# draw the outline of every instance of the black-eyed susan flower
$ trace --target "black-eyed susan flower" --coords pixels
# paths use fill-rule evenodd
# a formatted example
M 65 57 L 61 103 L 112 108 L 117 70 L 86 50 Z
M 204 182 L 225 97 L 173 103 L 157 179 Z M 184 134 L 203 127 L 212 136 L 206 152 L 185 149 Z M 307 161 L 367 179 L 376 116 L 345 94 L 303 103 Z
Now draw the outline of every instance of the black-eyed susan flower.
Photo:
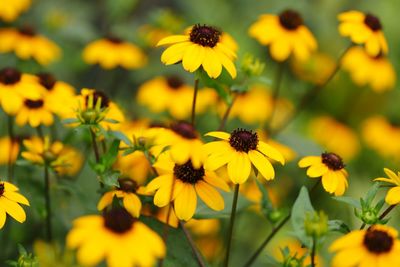
M 6 113 L 10 115 L 15 115 L 21 108 L 24 102 L 24 98 L 31 97 L 33 98 L 40 97 L 41 90 L 37 85 L 33 76 L 21 73 L 17 70 L 13 68 L 5 68 L 0 71 L 0 102 L 1 106 Z
M 19 205 L 21 204 L 29 206 L 29 202 L 24 196 L 17 192 L 19 189 L 14 185 L 8 182 L 0 181 L 0 230 L 4 225 L 6 220 L 7 214 L 12 217 L 19 222 L 22 223 L 26 220 L 26 215 L 24 209 Z
M 119 186 L 113 190 L 106 192 L 101 198 L 98 203 L 97 208 L 99 211 L 103 210 L 112 204 L 114 197 L 121 199 L 124 207 L 127 211 L 131 213 L 131 215 L 135 217 L 139 217 L 141 212 L 142 204 L 140 199 L 136 193 L 143 193 L 145 192 L 143 187 L 139 188 L 138 184 L 134 180 L 127 178 L 123 178 L 118 180 Z
M 191 114 L 193 94 L 194 87 L 184 83 L 184 82 L 179 76 L 170 76 L 168 77 L 157 77 L 144 83 L 138 88 L 137 101 L 141 104 L 149 108 L 152 112 L 157 113 L 167 111 L 174 119 L 181 120 L 188 118 Z M 198 91 L 196 105 L 196 114 L 203 113 L 217 101 L 218 97 L 214 89 L 207 88 L 203 88 Z M 157 98 L 153 97 L 157 94 Z
M 128 69 L 135 69 L 143 67 L 147 62 L 147 57 L 141 49 L 135 45 L 118 38 L 110 36 L 102 39 L 96 40 L 90 43 L 84 48 L 83 53 L 83 58 L 86 63 L 91 64 L 99 64 L 102 68 L 107 69 L 111 69 L 115 68 L 119 66 Z
M 353 10 L 351 11 L 344 12 L 338 15 L 338 19 L 340 23 L 339 27 L 339 31 L 342 36 L 349 37 L 354 43 L 359 44 L 364 44 L 367 52 L 369 54 L 372 56 L 376 56 L 380 54 L 380 53 L 387 54 L 388 50 L 388 46 L 384 35 L 382 31 L 382 26 L 379 18 L 375 16 L 370 13 L 365 13 L 358 11 Z
M 31 59 L 31 58 L 35 60 L 42 65 L 47 65 L 59 58 L 61 54 L 60 48 L 53 42 L 47 38 L 41 35 L 36 33 L 32 28 L 28 27 L 24 27 L 19 29 L 9 28 L 5 28 L 0 30 L 0 38 L 2 41 L 0 45 L 0 53 L 6 53 L 13 52 L 20 58 L 24 60 Z
M 333 242 L 329 249 L 332 252 L 336 252 L 336 254 L 333 258 L 332 263 L 332 267 L 362 267 L 366 266 L 377 267 L 400 266 L 400 259 L 398 256 L 400 252 L 400 241 L 397 239 L 398 233 L 394 228 L 382 225 L 374 225 L 367 230 L 360 230 L 354 231 L 340 238 Z
M 311 121 L 308 127 L 311 137 L 320 145 L 325 149 L 329 151 L 333 152 L 339 155 L 346 161 L 350 160 L 356 156 L 360 149 L 360 143 L 356 134 L 350 127 L 343 123 L 338 121 L 330 116 L 320 116 L 311 120 Z
M 15 20 L 21 13 L 25 11 L 29 8 L 31 4 L 31 0 L 20 0 L 6 1 L 2 0 L 4 1 L 0 1 L 0 19 L 7 22 L 11 22 Z
M 37 97 L 31 97 L 25 98 L 21 107 L 17 113 L 15 121 L 17 125 L 22 126 L 28 124 L 32 127 L 35 128 L 41 125 L 49 126 L 53 124 L 54 120 L 53 114 L 47 104 L 49 103 L 42 96 Z
M 166 252 L 165 245 L 160 237 L 153 231 L 144 224 L 135 218 L 126 210 L 120 207 L 117 207 L 104 211 L 102 216 L 96 215 L 90 215 L 81 217 L 75 220 L 73 224 L 73 229 L 67 234 L 67 246 L 73 249 L 77 249 L 77 259 L 80 264 L 87 266 L 94 266 L 104 260 L 107 262 L 107 266 L 111 267 L 154 266 L 157 260 L 164 257 Z
M 223 66 L 228 72 L 232 78 L 236 78 L 236 69 L 233 61 L 236 57 L 236 53 L 227 45 L 221 37 L 221 32 L 215 28 L 210 26 L 197 24 L 193 26 L 188 34 L 182 35 L 174 35 L 164 38 L 158 42 L 157 46 L 170 45 L 163 53 L 160 60 L 166 65 L 170 65 L 181 62 L 183 67 L 186 71 L 193 72 L 197 70 L 201 66 L 207 73 L 210 78 L 217 78 L 221 74 Z
M 56 164 L 53 164 L 53 168 L 56 173 L 61 176 L 68 176 L 72 177 L 76 175 L 81 169 L 84 162 L 84 158 L 82 154 L 79 150 L 74 147 L 67 145 L 62 144 L 64 145 L 60 153 L 59 159 L 58 160 Z
M 11 139 L 9 136 L 5 136 L 0 138 L 0 148 L 1 146 L 0 154 L 0 164 L 5 164 L 14 163 L 16 160 L 18 156 L 20 149 L 20 142 L 17 138 Z
M 397 174 L 391 170 L 387 168 L 384 168 L 384 171 L 388 177 L 389 178 L 381 177 L 374 179 L 374 181 L 378 181 L 385 182 L 389 183 L 393 185 L 389 190 L 386 195 L 385 200 L 389 205 L 394 205 L 400 203 L 400 174 L 398 171 Z
M 342 60 L 342 65 L 343 69 L 349 72 L 352 79 L 358 86 L 363 86 L 368 85 L 376 92 L 382 92 L 390 90 L 395 86 L 396 78 L 396 74 L 393 66 L 387 57 L 381 53 L 376 56 L 372 56 L 367 53 L 366 50 L 361 47 L 353 47 L 347 51 Z
M 279 15 L 265 14 L 260 16 L 258 21 L 253 24 L 249 29 L 250 36 L 254 38 L 263 45 L 270 46 L 270 53 L 273 59 L 280 61 L 284 61 L 292 55 L 299 60 L 307 60 L 312 52 L 317 49 L 317 43 L 313 35 L 304 24 L 302 18 L 298 12 L 291 10 L 285 10 Z
M 229 192 L 229 187 L 221 178 L 217 177 L 215 173 L 206 169 L 202 164 L 199 167 L 195 168 L 190 160 L 182 164 L 177 164 L 172 161 L 167 151 L 159 156 L 158 160 L 154 165 L 160 175 L 153 179 L 146 187 L 146 192 L 155 192 L 154 199 L 155 206 L 163 207 L 173 202 L 176 216 L 182 220 L 188 220 L 192 218 L 195 212 L 197 205 L 197 195 L 201 198 L 203 202 L 213 210 L 219 211 L 224 208 L 224 201 L 221 195 L 215 187 Z
M 205 135 L 223 139 L 220 141 L 215 141 L 205 144 L 204 147 L 208 155 L 206 163 L 206 167 L 211 170 L 215 170 L 225 165 L 227 165 L 228 176 L 233 183 L 237 184 L 241 184 L 247 181 L 251 173 L 252 166 L 256 169 L 261 176 L 268 180 L 274 179 L 275 172 L 270 160 L 279 161 L 283 166 L 285 162 L 284 157 L 277 149 L 266 143 L 259 140 L 257 133 L 243 129 L 236 129 L 231 134 L 224 132 L 210 132 Z
M 340 196 L 343 195 L 348 185 L 347 179 L 348 175 L 347 171 L 344 168 L 345 166 L 340 156 L 336 154 L 332 153 L 322 153 L 322 156 L 307 156 L 301 159 L 298 164 L 300 168 L 307 168 L 307 175 L 311 178 L 315 178 L 322 177 L 321 179 L 323 187 L 328 193 L 332 193 L 336 196 Z

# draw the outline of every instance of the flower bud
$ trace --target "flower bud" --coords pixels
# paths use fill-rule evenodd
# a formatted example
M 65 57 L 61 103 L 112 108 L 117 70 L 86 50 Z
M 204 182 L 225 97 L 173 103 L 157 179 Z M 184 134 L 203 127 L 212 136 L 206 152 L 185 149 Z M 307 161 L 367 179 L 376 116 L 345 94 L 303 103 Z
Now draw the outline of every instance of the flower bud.
M 308 236 L 316 237 L 320 237 L 324 235 L 328 232 L 328 218 L 326 214 L 322 211 L 318 213 L 315 212 L 310 214 L 310 213 L 306 214 L 306 218 L 304 223 L 305 227 L 305 231 Z

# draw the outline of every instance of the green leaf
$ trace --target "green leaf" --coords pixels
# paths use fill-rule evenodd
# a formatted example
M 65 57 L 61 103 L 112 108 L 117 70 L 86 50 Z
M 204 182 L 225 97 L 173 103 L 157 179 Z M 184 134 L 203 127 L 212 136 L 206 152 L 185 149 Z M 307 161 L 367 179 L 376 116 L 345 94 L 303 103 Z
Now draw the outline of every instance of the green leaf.
M 359 201 L 358 200 L 351 197 L 343 196 L 339 196 L 341 197 L 331 197 L 334 199 L 341 202 L 348 204 L 353 207 L 359 209 L 361 209 L 361 205 Z
M 309 195 L 307 188 L 303 186 L 301 189 L 299 194 L 292 208 L 291 216 L 291 220 L 294 232 L 297 237 L 309 248 L 311 244 L 311 238 L 307 237 L 305 233 L 305 228 L 304 224 L 305 224 L 306 215 L 315 212 L 310 200 Z
M 118 131 L 111 131 L 109 132 L 110 136 L 111 136 L 125 143 L 126 145 L 131 146 L 133 145 L 132 141 L 124 134 L 122 132 Z
M 217 218 L 228 218 L 230 217 L 233 199 L 233 192 L 221 192 L 221 194 L 224 200 L 225 206 L 223 210 L 221 211 L 215 211 L 211 209 L 201 201 L 198 204 L 194 218 L 198 219 Z M 239 195 L 238 199 L 237 208 L 237 212 L 238 212 L 245 209 L 253 203 L 246 198 Z
M 343 221 L 339 220 L 329 220 L 328 223 L 328 227 L 330 231 L 336 231 L 345 234 L 349 233 L 351 231 L 349 227 Z
M 118 171 L 107 171 L 98 177 L 100 178 L 100 179 L 103 184 L 107 186 L 114 187 L 112 186 L 118 187 L 119 185 L 118 180 L 120 176 L 120 172 Z
M 373 185 L 368 191 L 365 198 L 364 197 L 365 202 L 369 207 L 375 197 L 379 189 L 380 185 L 380 183 L 374 183 Z
M 213 79 L 208 76 L 206 72 L 202 71 L 198 71 L 197 74 L 199 78 L 204 85 L 204 86 L 209 87 L 215 89 L 215 90 L 219 96 L 225 103 L 230 104 L 232 100 L 232 98 L 228 91 L 226 87 L 217 80 Z
M 105 169 L 110 169 L 114 163 L 116 161 L 119 150 L 119 148 L 120 140 L 117 139 L 113 141 L 107 153 L 101 156 L 101 162 L 103 166 L 104 164 Z
M 75 118 L 66 118 L 68 119 L 63 119 L 61 122 L 64 124 L 70 124 L 79 122 L 79 119 Z

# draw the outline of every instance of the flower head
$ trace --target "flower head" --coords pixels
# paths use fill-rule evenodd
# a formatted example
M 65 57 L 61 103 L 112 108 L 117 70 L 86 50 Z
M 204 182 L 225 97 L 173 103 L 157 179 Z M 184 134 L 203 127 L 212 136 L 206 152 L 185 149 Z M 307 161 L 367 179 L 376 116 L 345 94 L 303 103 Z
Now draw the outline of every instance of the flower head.
M 398 256 L 400 252 L 400 243 L 397 238 L 398 234 L 394 228 L 382 225 L 374 225 L 367 230 L 360 230 L 354 231 L 336 240 L 330 247 L 330 251 L 338 253 L 334 257 L 332 263 L 332 267 L 374 266 L 377 267 L 396 266 L 400 266 L 400 260 Z
M 20 150 L 20 143 L 21 139 L 20 138 L 16 138 L 12 139 L 7 136 L 3 136 L 5 137 L 0 137 L 0 145 L 1 149 L 0 154 L 0 165 L 3 165 L 15 162 L 19 154 Z
M 283 155 L 276 149 L 270 145 L 264 142 L 259 140 L 257 133 L 243 129 L 236 129 L 231 134 L 224 132 L 210 132 L 205 135 L 223 139 L 220 141 L 216 141 L 205 144 L 205 149 L 208 155 L 206 166 L 211 170 L 215 170 L 227 164 L 228 175 L 231 181 L 236 184 L 243 184 L 249 177 L 253 166 L 265 179 L 270 180 L 274 178 L 275 172 L 270 160 L 274 160 L 279 162 L 283 165 L 285 162 Z
M 265 14 L 260 16 L 259 20 L 249 27 L 249 34 L 263 45 L 270 46 L 270 53 L 273 58 L 278 61 L 285 61 L 291 55 L 300 60 L 307 60 L 312 52 L 317 49 L 317 43 L 314 37 L 307 27 L 304 25 L 303 20 L 299 13 L 293 10 L 284 10 L 280 15 Z
M 21 13 L 25 11 L 29 8 L 31 4 L 31 0 L 14 0 L 12 1 L 0 1 L 0 19 L 7 22 L 11 22 L 15 20 Z
M 93 266 L 99 263 L 105 258 L 108 266 L 113 267 L 148 266 L 153 266 L 157 259 L 164 257 L 166 252 L 165 245 L 160 237 L 153 231 L 144 224 L 136 219 L 126 210 L 120 207 L 116 207 L 105 211 L 102 216 L 96 215 L 83 216 L 74 221 L 73 228 L 67 235 L 67 247 L 78 250 L 77 257 L 78 262 L 83 265 Z
M 384 35 L 382 31 L 382 26 L 380 22 L 379 18 L 370 13 L 365 13 L 358 11 L 352 11 L 344 12 L 338 15 L 338 18 L 340 23 L 339 27 L 339 31 L 342 36 L 350 37 L 351 41 L 357 44 L 364 44 L 366 49 L 367 53 L 372 56 L 377 56 L 381 53 L 386 54 L 388 53 L 388 46 Z
M 189 33 L 184 35 L 174 35 L 164 38 L 158 42 L 157 46 L 168 45 L 172 45 L 164 51 L 161 57 L 161 60 L 164 64 L 169 65 L 181 62 L 183 67 L 186 71 L 193 72 L 197 70 L 201 66 L 207 73 L 210 78 L 217 78 L 221 74 L 223 66 L 228 72 L 232 78 L 236 78 L 236 69 L 233 61 L 236 57 L 236 53 L 230 48 L 228 43 L 221 38 L 222 32 L 213 27 L 205 25 L 196 24 L 191 29 Z
M 394 205 L 400 203 L 400 172 L 397 172 L 397 174 L 391 170 L 387 168 L 384 168 L 384 171 L 388 177 L 388 178 L 381 177 L 374 179 L 374 181 L 378 181 L 385 182 L 392 184 L 392 186 L 387 193 L 385 199 L 386 203 L 390 205 Z
M 19 204 L 21 204 L 29 206 L 29 202 L 24 196 L 17 192 L 19 189 L 14 185 L 8 182 L 0 181 L 0 229 L 2 229 L 4 225 L 6 220 L 7 214 L 12 217 L 19 222 L 22 223 L 26 220 L 26 216 L 25 212 Z
M 25 98 L 22 106 L 16 115 L 16 124 L 20 126 L 25 126 L 23 125 L 29 124 L 30 126 L 35 128 L 41 125 L 49 126 L 53 124 L 54 120 L 53 114 L 51 111 L 45 98 L 41 96 L 37 97 L 33 97 Z

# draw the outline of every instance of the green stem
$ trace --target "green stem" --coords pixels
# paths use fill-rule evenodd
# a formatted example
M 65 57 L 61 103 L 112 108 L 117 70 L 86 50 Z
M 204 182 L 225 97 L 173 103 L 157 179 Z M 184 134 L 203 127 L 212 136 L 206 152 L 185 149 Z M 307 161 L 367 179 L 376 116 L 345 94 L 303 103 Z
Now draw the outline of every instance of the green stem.
M 311 260 L 311 267 L 315 267 L 316 266 L 315 263 L 316 248 L 317 244 L 317 238 L 315 237 L 313 237 L 312 242 Z
M 185 226 L 183 220 L 182 222 L 180 219 L 179 224 L 186 238 L 190 245 L 194 255 L 196 258 L 198 265 L 198 266 L 203 267 L 207 266 L 206 265 L 200 252 L 197 248 L 195 244 L 191 235 Z
M 274 116 L 276 112 L 278 99 L 279 97 L 280 89 L 284 72 L 284 63 L 279 63 L 279 64 L 276 71 L 276 77 L 274 83 L 274 87 L 272 99 L 272 109 L 271 114 L 269 118 L 266 122 L 266 127 L 264 128 L 271 130 L 274 117 Z
M 51 208 L 50 187 L 49 174 L 48 166 L 46 163 L 44 167 L 45 196 L 46 219 L 46 233 L 47 239 L 50 243 L 52 240 L 52 230 L 51 215 L 52 217 Z
M 229 266 L 229 260 L 231 248 L 233 234 L 233 230 L 234 226 L 236 212 L 238 199 L 239 191 L 239 184 L 236 184 L 233 198 L 232 207 L 231 211 L 229 229 L 228 228 L 227 246 L 226 253 L 225 262 L 224 266 L 227 267 Z
M 220 131 L 224 129 L 228 118 L 233 106 L 235 101 L 236 101 L 238 95 L 236 94 L 235 94 L 231 102 L 228 106 L 225 112 L 218 128 L 218 131 Z
M 191 123 L 194 127 L 195 123 L 195 115 L 196 105 L 198 90 L 199 79 L 195 79 L 194 84 L 194 91 L 192 104 L 191 119 Z
M 14 142 L 15 138 L 14 133 L 14 124 L 13 117 L 9 116 L 8 117 L 8 131 L 10 142 L 10 149 L 8 157 L 8 179 L 11 183 L 13 179 L 14 169 L 13 158 Z
M 99 150 L 96 139 L 96 135 L 94 131 L 92 130 L 94 129 L 90 129 L 90 131 L 92 142 L 93 151 L 95 156 L 96 163 L 99 163 L 100 161 L 100 157 Z

